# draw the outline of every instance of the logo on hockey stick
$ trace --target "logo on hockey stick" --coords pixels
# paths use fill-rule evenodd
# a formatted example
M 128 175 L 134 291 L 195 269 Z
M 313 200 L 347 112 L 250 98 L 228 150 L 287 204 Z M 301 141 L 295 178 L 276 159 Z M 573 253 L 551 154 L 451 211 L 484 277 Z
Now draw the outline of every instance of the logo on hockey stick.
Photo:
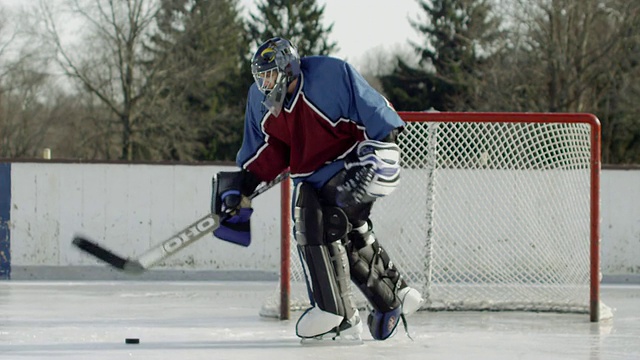
M 203 219 L 194 226 L 189 228 L 170 239 L 162 244 L 165 251 L 170 254 L 176 251 L 181 248 L 187 243 L 194 240 L 198 239 L 207 233 L 213 230 L 216 225 L 217 227 L 218 221 L 211 216 Z

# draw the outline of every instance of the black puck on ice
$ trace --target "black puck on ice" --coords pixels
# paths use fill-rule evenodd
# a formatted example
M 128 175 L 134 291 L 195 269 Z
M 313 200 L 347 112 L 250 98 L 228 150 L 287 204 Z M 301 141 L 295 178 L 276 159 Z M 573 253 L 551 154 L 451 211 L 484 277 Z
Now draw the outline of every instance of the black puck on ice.
M 139 344 L 140 342 L 141 341 L 137 338 L 126 338 L 125 341 L 126 344 Z

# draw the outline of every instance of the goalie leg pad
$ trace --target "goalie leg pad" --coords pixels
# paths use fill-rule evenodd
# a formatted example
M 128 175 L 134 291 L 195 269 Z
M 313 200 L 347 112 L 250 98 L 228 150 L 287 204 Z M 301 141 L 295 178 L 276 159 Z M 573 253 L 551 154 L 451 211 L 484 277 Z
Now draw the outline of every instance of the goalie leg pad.
M 308 245 L 306 246 L 300 246 L 302 254 L 309 271 L 309 275 L 311 282 L 313 299 L 317 306 L 322 310 L 348 318 L 352 316 L 355 308 L 350 300 L 349 277 L 348 261 L 345 248 L 337 241 L 327 246 L 323 245 L 317 246 Z
M 347 246 L 352 279 L 372 305 L 377 312 L 386 313 L 401 307 L 401 302 L 396 292 L 407 286 L 384 249 L 377 242 L 371 230 L 369 220 L 349 233 L 349 241 Z
M 295 229 L 294 233 L 301 254 L 307 267 L 311 285 L 310 293 L 314 304 L 320 311 L 336 315 L 335 317 L 318 313 L 318 310 L 310 310 L 301 316 L 296 326 L 296 331 L 299 337 L 314 337 L 333 331 L 338 332 L 341 324 L 350 320 L 357 314 L 350 288 L 350 274 L 347 253 L 342 241 L 348 231 L 348 222 L 345 214 L 339 208 L 332 208 L 326 211 L 321 207 L 316 191 L 310 185 L 303 183 L 298 187 L 296 203 L 294 211 Z M 322 324 L 314 323 L 317 319 L 322 319 Z
M 370 221 L 363 222 L 357 228 L 348 234 L 349 241 L 347 245 L 351 269 L 352 280 L 356 283 L 367 299 L 372 307 L 367 321 L 372 337 L 377 340 L 384 340 L 391 337 L 401 319 L 407 332 L 407 325 L 405 316 L 417 311 L 423 302 L 420 292 L 408 286 L 402 278 L 385 251 L 377 242 L 373 234 Z

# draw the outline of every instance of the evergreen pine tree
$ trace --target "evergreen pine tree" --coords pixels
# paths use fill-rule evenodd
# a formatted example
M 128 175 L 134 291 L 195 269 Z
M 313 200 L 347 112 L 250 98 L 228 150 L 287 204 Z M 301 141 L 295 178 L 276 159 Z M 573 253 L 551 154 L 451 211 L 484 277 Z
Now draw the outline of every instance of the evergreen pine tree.
M 249 33 L 256 46 L 270 38 L 276 36 L 287 38 L 297 47 L 300 56 L 315 55 L 329 55 L 338 48 L 336 43 L 328 40 L 327 35 L 331 32 L 333 24 L 326 27 L 322 27 L 322 18 L 325 6 L 318 6 L 315 0 L 266 0 L 257 2 L 257 13 L 252 13 L 248 22 Z
M 494 52 L 493 45 L 500 35 L 499 22 L 496 18 L 490 16 L 491 6 L 488 0 L 437 0 L 429 1 L 419 0 L 420 5 L 426 16 L 425 22 L 412 21 L 412 27 L 424 35 L 425 40 L 423 44 L 412 44 L 420 57 L 419 68 L 415 69 L 400 61 L 392 73 L 381 78 L 384 90 L 395 107 L 402 110 L 422 110 L 433 109 L 441 111 L 464 110 L 473 109 L 474 83 L 482 76 L 481 69 L 483 62 Z
M 166 142 L 166 156 L 170 159 L 206 159 L 233 160 L 241 140 L 242 119 L 241 114 L 243 105 L 239 100 L 237 80 L 240 74 L 243 51 L 246 47 L 246 35 L 243 22 L 240 18 L 237 0 L 162 0 L 157 17 L 158 31 L 151 38 L 148 45 L 154 55 L 152 62 L 160 73 L 154 85 L 156 110 L 152 115 L 165 125 L 158 127 L 164 132 L 160 135 Z

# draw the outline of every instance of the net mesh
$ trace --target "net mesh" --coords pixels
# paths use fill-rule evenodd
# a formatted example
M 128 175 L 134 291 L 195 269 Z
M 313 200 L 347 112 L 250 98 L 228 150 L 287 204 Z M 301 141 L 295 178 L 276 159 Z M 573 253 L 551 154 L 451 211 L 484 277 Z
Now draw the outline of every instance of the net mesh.
M 579 312 L 589 312 L 590 266 L 590 210 L 591 126 L 585 123 L 455 122 L 410 122 L 399 138 L 403 168 L 400 187 L 391 195 L 377 201 L 372 214 L 373 228 L 377 238 L 410 285 L 420 290 L 427 301 L 423 308 L 434 310 L 517 310 Z M 310 307 L 302 268 L 293 237 L 291 250 L 291 310 Z M 261 309 L 262 316 L 279 316 L 279 292 L 278 288 Z M 360 305 L 364 305 L 363 296 L 356 294 Z

